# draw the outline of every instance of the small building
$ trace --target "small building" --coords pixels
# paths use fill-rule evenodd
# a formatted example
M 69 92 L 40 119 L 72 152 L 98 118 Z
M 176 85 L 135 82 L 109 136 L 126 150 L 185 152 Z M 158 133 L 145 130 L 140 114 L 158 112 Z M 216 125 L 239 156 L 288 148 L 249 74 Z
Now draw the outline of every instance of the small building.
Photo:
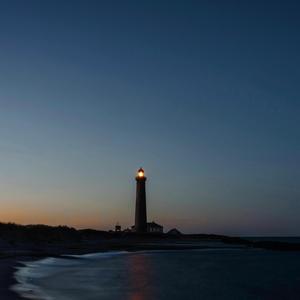
M 178 230 L 179 229 L 174 228 L 170 230 L 166 233 L 169 235 L 175 236 L 179 236 L 183 234 Z
M 147 232 L 150 233 L 163 233 L 163 226 L 160 225 L 152 221 L 153 222 L 148 222 L 147 225 Z
M 120 226 L 118 222 L 115 227 L 115 232 L 121 232 L 121 224 Z

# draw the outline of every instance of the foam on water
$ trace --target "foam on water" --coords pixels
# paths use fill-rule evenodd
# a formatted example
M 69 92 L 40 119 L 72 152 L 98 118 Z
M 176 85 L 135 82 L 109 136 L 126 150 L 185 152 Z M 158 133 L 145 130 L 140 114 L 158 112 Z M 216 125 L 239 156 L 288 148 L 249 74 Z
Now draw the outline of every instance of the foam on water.
M 77 266 L 79 267 L 84 264 L 83 260 L 95 260 L 104 259 L 109 257 L 113 257 L 119 255 L 123 255 L 129 253 L 126 251 L 110 251 L 112 252 L 94 253 L 87 254 L 81 255 L 65 255 L 65 257 L 75 258 L 74 259 L 60 258 L 56 258 L 50 257 L 35 261 L 31 262 L 20 262 L 24 266 L 15 268 L 17 269 L 14 275 L 17 283 L 10 288 L 21 296 L 25 298 L 31 299 L 48 300 L 53 300 L 54 298 L 46 293 L 37 283 L 39 279 L 43 279 L 54 276 L 58 273 L 63 269 L 73 266 Z M 62 295 L 59 299 L 64 299 Z

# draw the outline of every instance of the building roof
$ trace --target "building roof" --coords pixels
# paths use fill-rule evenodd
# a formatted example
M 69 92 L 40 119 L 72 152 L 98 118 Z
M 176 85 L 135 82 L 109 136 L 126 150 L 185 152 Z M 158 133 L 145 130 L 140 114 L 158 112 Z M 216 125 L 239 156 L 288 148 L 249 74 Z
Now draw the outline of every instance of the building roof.
M 157 227 L 162 228 L 164 227 L 160 225 L 152 221 L 153 222 L 149 222 L 148 221 L 147 226 L 153 227 Z
M 176 235 L 181 235 L 182 234 L 178 229 L 174 228 L 172 229 L 167 232 L 167 234 Z

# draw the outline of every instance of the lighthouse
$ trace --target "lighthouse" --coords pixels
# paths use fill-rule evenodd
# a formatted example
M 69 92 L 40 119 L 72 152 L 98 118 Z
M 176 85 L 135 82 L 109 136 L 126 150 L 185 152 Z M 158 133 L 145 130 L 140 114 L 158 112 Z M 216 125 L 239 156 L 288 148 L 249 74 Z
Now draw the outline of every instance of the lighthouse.
M 137 173 L 136 178 L 136 199 L 135 220 L 135 224 L 134 228 L 136 232 L 140 233 L 144 233 L 147 232 L 147 222 L 146 201 L 146 186 L 145 188 L 146 179 L 144 169 L 140 168 Z

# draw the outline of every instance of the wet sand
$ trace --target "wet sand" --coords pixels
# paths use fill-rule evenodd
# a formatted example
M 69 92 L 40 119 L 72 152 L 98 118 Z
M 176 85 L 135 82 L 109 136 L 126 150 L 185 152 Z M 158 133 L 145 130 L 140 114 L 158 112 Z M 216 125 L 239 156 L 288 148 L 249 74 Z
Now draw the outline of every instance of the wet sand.
M 15 271 L 15 268 L 18 264 L 18 260 L 20 259 L 21 261 L 21 257 L 19 258 L 2 258 L 0 260 L 0 291 L 1 299 L 6 300 L 21 300 L 21 298 L 14 292 L 10 290 L 11 286 L 16 283 L 16 282 L 13 275 Z

